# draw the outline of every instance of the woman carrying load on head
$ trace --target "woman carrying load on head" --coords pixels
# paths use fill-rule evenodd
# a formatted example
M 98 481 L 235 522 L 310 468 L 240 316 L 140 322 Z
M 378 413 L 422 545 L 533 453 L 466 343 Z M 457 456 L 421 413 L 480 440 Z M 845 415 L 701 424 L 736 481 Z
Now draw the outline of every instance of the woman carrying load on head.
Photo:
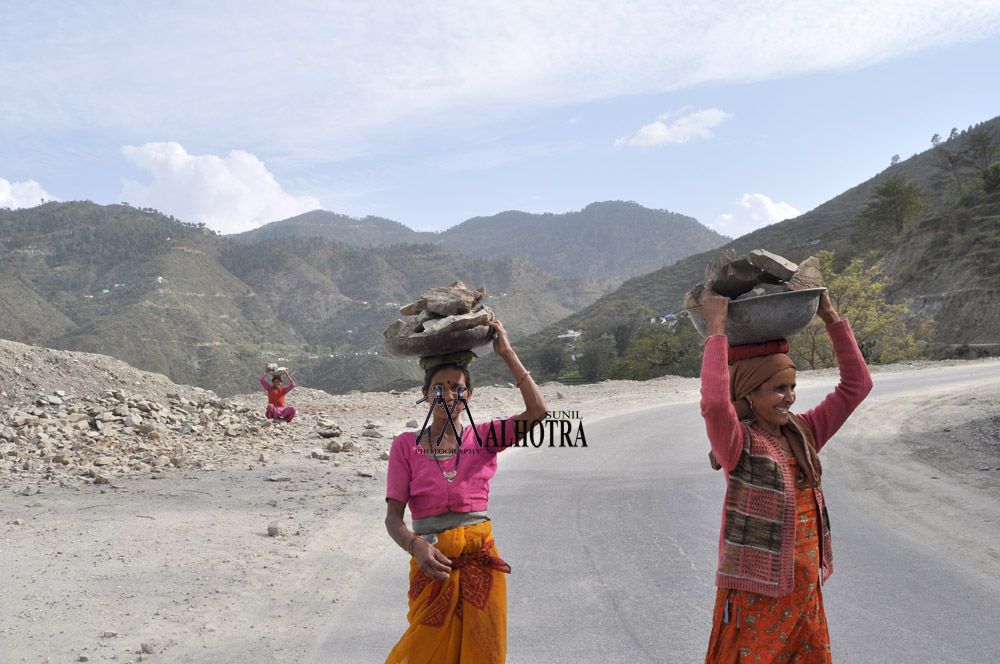
M 283 386 L 281 374 L 274 374 L 270 386 L 265 378 L 268 371 L 261 375 L 260 380 L 261 385 L 268 392 L 268 404 L 264 415 L 268 420 L 275 419 L 280 419 L 290 423 L 297 413 L 295 407 L 285 405 L 285 395 L 297 386 L 289 373 L 286 369 L 282 373 L 289 378 L 290 384 L 287 386 Z
M 432 397 L 438 390 L 450 408 L 454 404 L 450 419 L 445 406 L 431 402 L 432 414 L 418 444 L 415 432 L 400 433 L 391 444 L 387 481 L 387 530 L 392 539 L 411 555 L 408 628 L 389 655 L 386 664 L 497 664 L 506 661 L 506 578 L 511 568 L 501 559 L 493 540 L 487 508 L 490 481 L 497 469 L 497 454 L 518 441 L 532 423 L 546 418 L 546 405 L 540 392 L 509 343 L 507 332 L 498 320 L 487 323 L 496 331 L 492 349 L 507 363 L 525 402 L 525 411 L 506 420 L 478 422 L 473 426 L 462 426 L 458 418 L 465 408 L 457 396 L 472 400 L 472 381 L 467 367 L 474 355 L 469 351 L 420 360 L 425 373 L 422 395 Z M 408 504 L 412 518 L 412 533 L 404 521 L 404 509 Z
M 702 367 L 701 408 L 711 445 L 712 466 L 723 469 L 727 483 L 720 541 L 713 626 L 705 663 L 769 662 L 826 663 L 832 661 L 821 587 L 833 570 L 829 522 L 820 479 L 822 470 L 817 454 L 873 388 L 871 378 L 848 321 L 840 318 L 824 289 L 817 312 L 831 338 L 840 373 L 840 383 L 818 406 L 797 416 L 789 412 L 795 401 L 796 367 L 787 354 L 787 340 L 730 347 L 725 332 L 729 298 L 714 294 L 707 283 L 702 305 L 708 328 Z

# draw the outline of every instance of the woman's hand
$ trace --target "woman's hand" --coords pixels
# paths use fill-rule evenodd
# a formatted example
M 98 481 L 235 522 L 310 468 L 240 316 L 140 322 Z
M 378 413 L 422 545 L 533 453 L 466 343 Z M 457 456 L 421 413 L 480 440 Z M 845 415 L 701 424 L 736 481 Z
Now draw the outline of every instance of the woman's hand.
M 707 335 L 725 334 L 725 326 L 728 314 L 728 305 L 730 298 L 716 294 L 712 289 L 714 282 L 709 281 L 705 286 L 701 299 L 702 313 L 706 320 L 707 324 Z
M 438 549 L 422 538 L 418 537 L 412 545 L 412 553 L 418 564 L 421 571 L 433 579 L 443 581 L 448 579 L 452 570 L 449 558 Z
M 817 314 L 823 321 L 825 325 L 829 325 L 839 321 L 840 317 L 833 305 L 827 290 L 823 290 L 820 299 Z
M 500 321 L 495 320 L 487 323 L 487 325 L 494 329 L 495 335 L 493 343 L 493 349 L 496 354 L 502 357 L 506 357 L 509 354 L 514 352 L 509 340 L 508 334 L 503 325 Z

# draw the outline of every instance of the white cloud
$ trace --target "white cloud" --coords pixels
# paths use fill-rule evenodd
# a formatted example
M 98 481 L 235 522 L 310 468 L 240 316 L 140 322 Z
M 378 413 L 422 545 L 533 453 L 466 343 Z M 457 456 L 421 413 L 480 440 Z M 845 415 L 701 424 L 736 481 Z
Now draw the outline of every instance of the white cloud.
M 123 180 L 125 201 L 140 207 L 152 207 L 192 223 L 203 222 L 210 228 L 226 234 L 248 230 L 268 222 L 286 218 L 322 207 L 318 200 L 310 196 L 293 196 L 285 192 L 263 163 L 255 156 L 243 150 L 234 150 L 225 157 L 210 155 L 191 155 L 177 142 L 155 142 L 137 146 L 123 146 L 122 153 L 129 161 L 152 174 L 152 182 L 147 185 L 131 180 Z
M 45 202 L 58 200 L 48 193 L 34 180 L 29 180 L 21 182 L 12 182 L 0 177 L 0 208 L 9 208 L 14 209 L 35 207 Z
M 769 197 L 762 194 L 752 194 L 746 193 L 731 205 L 729 212 L 719 215 L 713 223 L 707 225 L 721 234 L 736 238 L 762 227 L 787 219 L 799 216 L 802 212 L 787 203 L 772 201 Z
M 753 81 L 862 67 L 926 49 L 979 40 L 1000 33 L 1000 4 L 993 0 L 778 0 L 766 3 L 707 0 L 694 5 L 684 0 L 641 0 L 613 3 L 581 3 L 576 0 L 495 0 L 477 3 L 443 0 L 379 3 L 289 0 L 278 9 L 262 0 L 242 2 L 186 3 L 153 2 L 115 12 L 114 21 L 102 12 L 68 11 L 65 3 L 8 3 L 0 29 L 0 115 L 11 132 L 86 129 L 175 136 L 206 145 L 211 139 L 303 164 L 322 162 L 383 147 L 432 128 L 445 132 L 547 108 L 634 95 L 667 92 L 696 85 Z
M 665 124 L 664 120 L 670 120 L 671 114 L 664 114 L 654 123 L 641 127 L 632 139 L 618 138 L 613 145 L 617 148 L 626 144 L 639 147 L 655 147 L 670 143 L 681 144 L 696 139 L 710 139 L 713 135 L 710 129 L 735 116 L 715 108 L 688 113 L 669 124 Z

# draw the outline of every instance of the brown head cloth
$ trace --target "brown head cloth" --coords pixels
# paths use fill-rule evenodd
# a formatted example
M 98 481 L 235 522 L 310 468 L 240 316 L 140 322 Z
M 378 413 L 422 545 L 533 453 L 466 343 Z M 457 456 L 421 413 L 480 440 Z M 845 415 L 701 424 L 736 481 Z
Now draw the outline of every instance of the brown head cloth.
M 740 420 L 753 419 L 749 402 L 745 397 L 780 371 L 796 366 L 789 356 L 782 352 L 775 352 L 771 354 L 739 359 L 730 365 L 730 397 Z M 799 476 L 796 482 L 799 487 L 818 486 L 822 470 L 811 431 L 793 414 L 789 413 L 789 421 L 782 429 L 799 467 Z
M 780 371 L 790 368 L 795 368 L 795 364 L 788 355 L 781 352 L 769 355 L 759 356 L 734 362 L 730 368 L 730 396 L 738 415 L 740 419 L 747 419 L 750 415 L 749 404 L 745 397 Z

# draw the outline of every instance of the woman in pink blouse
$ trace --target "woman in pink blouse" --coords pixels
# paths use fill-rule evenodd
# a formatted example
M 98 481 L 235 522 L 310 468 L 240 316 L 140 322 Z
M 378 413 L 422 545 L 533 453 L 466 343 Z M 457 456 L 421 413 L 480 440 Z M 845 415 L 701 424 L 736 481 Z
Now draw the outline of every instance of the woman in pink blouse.
M 796 371 L 784 340 L 730 347 L 725 332 L 729 299 L 713 293 L 708 283 L 702 303 L 708 329 L 702 368 L 701 408 L 711 445 L 713 466 L 724 470 L 727 487 L 720 535 L 715 608 L 706 664 L 743 662 L 825 664 L 832 661 L 821 587 L 833 570 L 832 540 L 820 478 L 822 471 L 818 453 L 870 391 L 873 383 L 848 321 L 839 317 L 826 291 L 822 292 L 818 313 L 831 339 L 840 372 L 840 383 L 818 406 L 797 416 L 790 411 L 795 401 Z
M 408 432 L 396 436 L 391 447 L 387 480 L 387 531 L 399 547 L 410 553 L 409 627 L 388 657 L 386 663 L 427 664 L 494 664 L 506 661 L 506 574 L 511 569 L 499 556 L 492 537 L 488 513 L 489 483 L 497 468 L 497 454 L 517 442 L 532 423 L 546 418 L 546 405 L 540 391 L 510 345 L 506 331 L 499 321 L 488 323 L 497 333 L 492 348 L 509 366 L 524 401 L 525 411 L 508 419 L 479 422 L 474 427 L 461 425 L 459 419 L 464 407 L 457 397 L 472 401 L 472 381 L 467 367 L 473 356 L 469 353 L 422 359 L 425 376 L 422 392 L 426 398 L 439 388 L 449 407 L 455 403 L 450 420 L 445 406 L 434 404 L 430 423 L 418 443 L 416 433 Z M 408 504 L 412 518 L 412 531 L 404 523 L 404 510 Z

